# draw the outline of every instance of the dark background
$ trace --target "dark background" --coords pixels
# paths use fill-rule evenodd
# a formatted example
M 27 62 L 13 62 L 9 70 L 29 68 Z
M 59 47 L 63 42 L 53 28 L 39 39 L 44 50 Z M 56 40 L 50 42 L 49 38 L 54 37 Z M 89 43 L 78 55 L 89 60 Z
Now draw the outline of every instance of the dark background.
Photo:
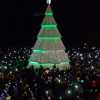
M 100 46 L 100 14 L 99 16 L 100 11 L 99 8 L 100 10 L 99 2 L 95 1 L 87 0 L 63 0 L 52 0 L 52 6 L 51 4 L 54 14 L 54 16 L 57 22 L 59 30 L 61 33 L 63 37 L 63 41 L 66 47 L 73 47 L 80 46 L 82 42 L 87 42 L 92 45 Z M 2 0 L 4 1 L 0 1 L 0 5 L 1 9 L 0 13 L 1 18 L 0 19 L 0 47 L 19 46 L 32 46 L 36 40 L 36 36 L 39 31 L 41 22 L 42 22 L 44 16 L 43 13 L 44 13 L 47 6 L 46 4 L 46 0 Z

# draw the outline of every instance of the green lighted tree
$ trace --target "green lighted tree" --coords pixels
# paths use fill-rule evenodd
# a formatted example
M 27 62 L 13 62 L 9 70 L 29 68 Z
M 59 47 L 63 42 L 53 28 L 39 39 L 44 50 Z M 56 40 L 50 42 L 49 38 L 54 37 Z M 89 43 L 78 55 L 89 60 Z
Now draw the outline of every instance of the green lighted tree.
M 65 69 L 67 68 L 68 70 L 69 66 L 69 61 L 67 53 L 65 53 L 65 48 L 61 40 L 61 38 L 62 38 L 58 29 L 57 30 L 57 25 L 55 19 L 54 19 L 52 11 L 50 5 L 48 5 L 48 6 L 45 13 L 45 19 L 44 17 L 43 21 L 41 25 L 41 28 L 39 34 L 38 34 L 36 43 L 32 49 L 32 53 L 30 57 L 28 66 L 26 67 L 28 68 L 32 65 L 36 68 L 40 68 L 40 66 L 43 66 L 43 68 L 47 68 L 47 67 L 51 69 L 52 69 L 54 65 L 60 69 Z

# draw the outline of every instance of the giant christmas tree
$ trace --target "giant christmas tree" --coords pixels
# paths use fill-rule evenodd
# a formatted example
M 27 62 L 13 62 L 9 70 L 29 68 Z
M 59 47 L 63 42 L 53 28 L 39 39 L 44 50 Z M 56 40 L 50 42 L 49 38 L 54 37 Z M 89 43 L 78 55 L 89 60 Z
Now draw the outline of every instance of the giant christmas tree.
M 53 14 L 51 8 L 49 3 L 45 13 L 45 18 L 43 20 L 43 22 L 42 22 L 40 31 L 37 37 L 37 40 L 33 48 L 32 49 L 32 53 L 29 60 L 29 64 L 28 64 L 27 68 L 29 68 L 33 66 L 35 68 L 40 68 L 42 66 L 44 68 L 48 68 L 52 69 L 54 66 L 54 65 L 61 70 L 64 69 L 69 69 L 70 65 L 69 67 L 69 61 L 67 53 L 65 53 L 65 48 L 61 40 L 61 36 L 60 33 L 57 28 L 57 25 L 53 17 Z

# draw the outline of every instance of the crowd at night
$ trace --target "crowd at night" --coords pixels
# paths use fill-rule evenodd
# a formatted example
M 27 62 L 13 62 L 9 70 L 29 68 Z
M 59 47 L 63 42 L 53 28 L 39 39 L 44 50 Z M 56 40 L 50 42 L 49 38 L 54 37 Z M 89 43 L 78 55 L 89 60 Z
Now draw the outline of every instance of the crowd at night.
M 89 47 L 86 43 L 80 48 L 73 48 L 67 51 L 69 56 L 71 69 L 67 70 L 68 69 L 60 71 L 54 66 L 54 69 L 48 70 L 50 69 L 44 69 L 41 65 L 41 68 L 39 69 L 34 69 L 34 66 L 29 69 L 26 69 L 27 63 L 28 65 L 28 60 L 32 50 L 29 48 L 7 48 L 3 50 L 1 48 L 0 56 L 1 54 L 0 61 L 0 100 L 47 100 L 94 100 L 100 100 L 100 53 L 100 48 L 93 46 Z

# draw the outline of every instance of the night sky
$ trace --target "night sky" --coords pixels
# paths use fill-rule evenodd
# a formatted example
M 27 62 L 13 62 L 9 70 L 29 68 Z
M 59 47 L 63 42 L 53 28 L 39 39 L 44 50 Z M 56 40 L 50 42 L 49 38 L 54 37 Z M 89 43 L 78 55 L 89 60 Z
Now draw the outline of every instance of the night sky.
M 100 42 L 100 17 L 99 12 L 100 14 L 99 8 L 100 10 L 99 2 L 88 0 L 64 0 L 52 0 L 52 7 L 54 14 L 54 16 L 58 25 L 59 30 L 61 33 L 63 37 L 63 39 L 62 39 L 66 47 L 70 47 L 81 46 L 79 45 L 83 42 L 81 41 L 87 42 L 90 44 L 99 46 Z M 0 22 L 0 45 L 1 47 L 18 46 L 32 46 L 36 40 L 36 36 L 40 29 L 40 25 L 42 21 L 44 16 L 43 13 L 44 13 L 47 6 L 45 2 L 47 1 L 45 0 L 2 0 L 4 1 L 0 1 L 1 8 L 0 17 L 1 15 Z

